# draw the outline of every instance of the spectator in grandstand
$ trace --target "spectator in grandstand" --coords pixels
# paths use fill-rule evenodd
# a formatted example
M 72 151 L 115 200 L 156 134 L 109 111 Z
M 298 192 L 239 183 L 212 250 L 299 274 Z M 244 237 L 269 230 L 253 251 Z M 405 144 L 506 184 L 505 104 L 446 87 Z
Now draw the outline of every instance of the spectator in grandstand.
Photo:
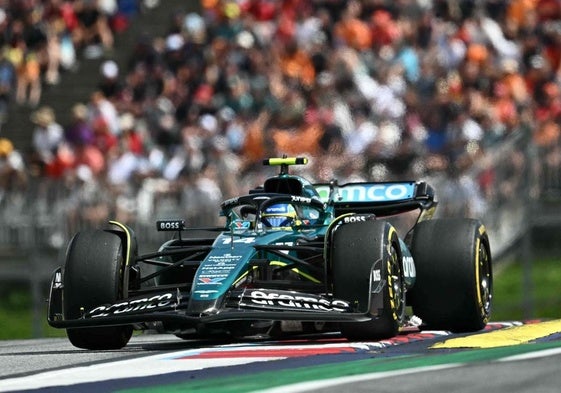
M 42 87 L 40 63 L 36 53 L 32 51 L 25 51 L 22 59 L 18 67 L 18 73 L 16 99 L 19 104 L 28 104 L 32 107 L 36 107 L 40 101 L 42 93 Z
M 113 137 L 115 137 L 121 133 L 119 122 L 119 114 L 114 103 L 106 97 L 102 91 L 96 90 L 91 94 L 89 106 L 90 116 L 94 129 L 101 130 L 101 127 L 106 127 L 108 132 Z
M 98 58 L 102 55 L 104 51 L 112 51 L 114 43 L 114 37 L 109 23 L 111 12 L 116 12 L 115 7 L 109 6 L 109 8 L 101 8 L 96 0 L 76 0 L 73 4 L 73 12 L 75 16 L 75 25 L 72 34 L 74 44 L 76 48 L 83 50 L 85 58 Z
M 30 119 L 34 125 L 32 137 L 33 159 L 35 163 L 44 168 L 50 164 L 54 159 L 59 146 L 64 139 L 64 131 L 62 126 L 56 120 L 55 113 L 51 106 L 42 106 L 31 114 Z
M 17 85 L 16 71 L 13 65 L 5 55 L 6 49 L 4 48 L 0 48 L 0 131 L 2 126 L 8 118 L 9 106 L 13 98 L 13 92 Z
M 65 140 L 75 149 L 81 146 L 93 144 L 94 136 L 94 131 L 89 119 L 88 107 L 82 103 L 76 103 L 72 108 L 72 117 L 70 123 L 65 128 Z
M 0 138 L 0 203 L 2 203 L 9 193 L 21 191 L 27 182 L 26 166 L 22 155 L 14 147 L 12 142 L 6 138 Z
M 113 102 L 122 98 L 123 90 L 123 86 L 122 82 L 119 77 L 119 67 L 115 61 L 111 60 L 106 60 L 101 64 L 100 69 L 101 78 L 98 84 L 98 90 L 102 93 L 104 97 Z

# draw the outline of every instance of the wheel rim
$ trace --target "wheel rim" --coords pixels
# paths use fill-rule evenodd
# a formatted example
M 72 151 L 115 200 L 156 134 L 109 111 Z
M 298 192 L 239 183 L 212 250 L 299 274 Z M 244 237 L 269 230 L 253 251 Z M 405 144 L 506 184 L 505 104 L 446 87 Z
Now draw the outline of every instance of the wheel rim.
M 491 267 L 489 255 L 488 251 L 484 244 L 480 243 L 478 252 L 479 254 L 479 283 L 478 283 L 481 296 L 482 305 L 485 315 L 489 315 L 490 313 L 492 294 L 492 282 Z

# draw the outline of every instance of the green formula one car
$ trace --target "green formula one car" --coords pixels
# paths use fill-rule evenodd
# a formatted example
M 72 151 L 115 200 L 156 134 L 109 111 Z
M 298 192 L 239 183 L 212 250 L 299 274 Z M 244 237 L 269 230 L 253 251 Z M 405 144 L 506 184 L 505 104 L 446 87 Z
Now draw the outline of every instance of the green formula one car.
M 376 340 L 393 337 L 415 317 L 423 323 L 418 327 L 459 332 L 477 331 L 485 327 L 490 314 L 492 295 L 492 262 L 488 236 L 482 223 L 473 219 L 433 219 L 437 203 L 433 188 L 424 182 L 378 182 L 313 184 L 302 177 L 289 173 L 290 166 L 307 164 L 307 158 L 268 158 L 263 164 L 278 166 L 281 172 L 266 179 L 263 185 L 244 195 L 223 201 L 220 213 L 226 223 L 220 228 L 189 228 L 181 218 L 156 221 L 158 231 L 171 231 L 170 238 L 156 251 L 139 256 L 135 233 L 126 225 L 113 221 L 102 229 L 80 231 L 69 242 L 65 263 L 54 272 L 49 297 L 48 323 L 53 327 L 66 329 L 68 338 L 74 346 L 89 349 L 116 349 L 126 345 L 135 329 L 174 334 L 181 338 L 212 338 L 281 337 L 294 333 L 339 332 L 349 340 Z M 413 213 L 412 227 L 401 237 L 391 220 L 409 212 Z

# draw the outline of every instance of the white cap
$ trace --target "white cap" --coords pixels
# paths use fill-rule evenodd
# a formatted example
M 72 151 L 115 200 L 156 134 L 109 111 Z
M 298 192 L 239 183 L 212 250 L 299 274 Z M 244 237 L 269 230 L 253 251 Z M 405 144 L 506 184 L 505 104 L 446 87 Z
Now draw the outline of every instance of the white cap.
M 216 132 L 218 125 L 218 123 L 216 117 L 210 114 L 205 114 L 200 117 L 199 121 L 199 125 L 205 130 L 212 133 Z
M 107 78 L 112 79 L 118 76 L 119 70 L 118 66 L 116 62 L 112 60 L 108 60 L 104 62 L 103 62 L 101 66 L 101 72 L 103 76 Z
M 81 180 L 85 182 L 90 182 L 93 178 L 93 172 L 87 165 L 83 164 L 77 167 L 76 172 L 77 177 Z
M 174 51 L 180 49 L 184 44 L 184 40 L 181 34 L 171 34 L 173 35 L 169 35 L 166 39 L 166 48 L 169 50 Z
M 125 113 L 124 113 L 119 117 L 119 121 L 121 130 L 128 130 L 133 128 L 135 123 L 135 119 L 133 114 L 127 112 Z

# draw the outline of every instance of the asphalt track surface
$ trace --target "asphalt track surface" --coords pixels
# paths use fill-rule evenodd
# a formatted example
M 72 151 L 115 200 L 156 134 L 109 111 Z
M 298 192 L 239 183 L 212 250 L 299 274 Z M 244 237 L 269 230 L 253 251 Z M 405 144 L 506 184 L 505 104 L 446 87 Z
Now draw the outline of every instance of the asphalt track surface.
M 170 335 L 136 335 L 122 351 L 86 351 L 75 348 L 65 339 L 0 341 L 0 391 L 75 392 L 261 392 L 265 393 L 330 392 L 417 392 L 476 392 L 487 391 L 499 393 L 561 392 L 561 320 L 545 321 L 509 322 L 491 323 L 485 331 L 460 335 L 442 331 L 406 331 L 394 339 L 375 342 L 349 342 L 335 334 L 304 337 L 281 341 L 258 340 L 230 343 L 184 341 Z

